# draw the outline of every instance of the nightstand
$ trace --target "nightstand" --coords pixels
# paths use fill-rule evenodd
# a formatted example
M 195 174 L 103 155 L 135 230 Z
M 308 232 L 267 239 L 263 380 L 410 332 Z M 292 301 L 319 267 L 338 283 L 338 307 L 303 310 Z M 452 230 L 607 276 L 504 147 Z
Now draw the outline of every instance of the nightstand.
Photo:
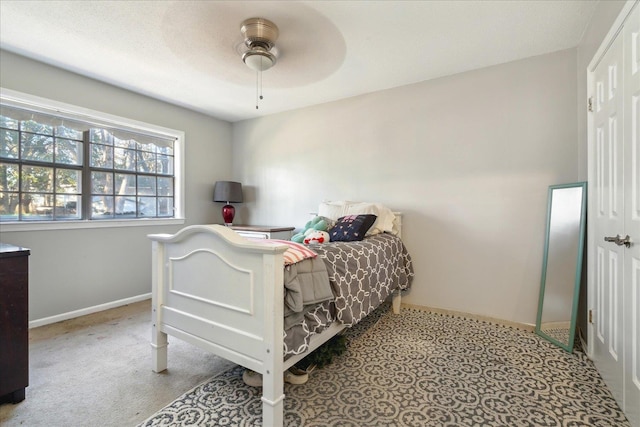
M 228 227 L 243 237 L 250 238 L 272 239 L 289 240 L 295 227 L 262 226 L 240 225 L 233 225 Z

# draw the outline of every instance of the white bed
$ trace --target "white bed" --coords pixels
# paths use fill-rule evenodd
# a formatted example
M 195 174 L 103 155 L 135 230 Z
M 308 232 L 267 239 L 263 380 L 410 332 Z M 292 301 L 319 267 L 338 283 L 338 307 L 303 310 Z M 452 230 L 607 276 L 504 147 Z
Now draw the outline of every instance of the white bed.
M 307 352 L 284 359 L 283 346 L 283 254 L 288 246 L 280 244 L 266 244 L 245 239 L 226 227 L 218 225 L 196 225 L 186 227 L 174 235 L 162 234 L 148 235 L 152 242 L 152 368 L 156 373 L 167 369 L 167 335 L 174 336 L 261 374 L 263 378 L 263 426 L 283 426 L 283 372 L 346 327 L 336 322 L 319 334 L 312 336 Z M 400 291 L 393 294 L 393 308 L 396 313 L 400 310 Z M 398 231 L 400 225 L 398 214 Z

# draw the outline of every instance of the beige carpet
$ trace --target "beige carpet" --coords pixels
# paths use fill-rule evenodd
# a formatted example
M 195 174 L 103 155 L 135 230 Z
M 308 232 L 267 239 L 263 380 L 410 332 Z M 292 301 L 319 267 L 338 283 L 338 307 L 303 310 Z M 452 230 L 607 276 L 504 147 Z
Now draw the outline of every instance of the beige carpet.
M 0 425 L 7 427 L 19 426 L 38 427 L 134 426 L 144 420 L 183 393 L 211 377 L 230 368 L 231 363 L 170 337 L 169 370 L 162 374 L 152 373 L 150 343 L 150 300 L 30 330 L 30 384 L 26 391 L 26 399 L 18 404 L 0 404 Z

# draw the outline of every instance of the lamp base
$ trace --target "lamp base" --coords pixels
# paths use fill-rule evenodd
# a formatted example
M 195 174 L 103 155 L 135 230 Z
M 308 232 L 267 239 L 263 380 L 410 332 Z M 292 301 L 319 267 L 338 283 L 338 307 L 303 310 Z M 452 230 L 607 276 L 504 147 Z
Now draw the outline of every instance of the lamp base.
M 233 225 L 233 221 L 235 214 L 235 209 L 232 205 L 228 204 L 224 206 L 223 205 L 222 212 L 223 219 L 224 221 L 226 226 L 230 226 Z

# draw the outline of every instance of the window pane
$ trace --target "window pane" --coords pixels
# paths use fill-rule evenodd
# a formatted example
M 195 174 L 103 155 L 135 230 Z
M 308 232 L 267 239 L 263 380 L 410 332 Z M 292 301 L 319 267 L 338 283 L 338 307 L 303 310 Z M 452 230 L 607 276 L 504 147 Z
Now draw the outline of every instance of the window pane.
M 156 151 L 156 146 L 153 142 L 147 141 L 137 141 L 137 149 L 143 151 L 155 153 Z
M 92 167 L 109 168 L 113 168 L 113 147 L 104 145 L 96 144 L 91 144 L 91 155 L 90 164 Z
M 76 194 L 81 193 L 82 172 L 78 170 L 62 169 L 58 168 L 56 171 L 56 193 L 74 193 Z
M 132 149 L 136 149 L 137 145 L 136 141 L 133 139 L 127 139 L 119 138 L 116 136 L 114 136 L 114 146 L 123 148 Z
M 123 174 L 115 173 L 115 194 L 120 195 L 136 195 L 136 175 L 130 174 Z M 133 203 L 135 204 L 135 199 Z M 135 205 L 134 209 L 135 212 Z
M 22 166 L 22 186 L 21 190 L 27 192 L 53 192 L 53 167 Z
M 92 199 L 91 214 L 91 218 L 96 219 L 100 219 L 113 218 L 113 210 L 114 198 L 111 196 L 93 196 Z
M 173 197 L 158 197 L 158 217 L 166 217 L 173 216 Z
M 137 151 L 137 172 L 155 173 L 156 171 L 155 165 L 156 158 L 155 154 L 149 152 Z
M 54 196 L 51 194 L 36 193 L 24 194 L 23 192 L 21 199 L 21 214 L 23 220 L 53 220 L 53 202 Z
M 118 196 L 115 197 L 116 203 L 116 217 L 120 218 L 123 217 L 136 217 L 136 197 L 130 197 Z
M 12 111 L 8 108 L 2 107 L 2 115 L 0 115 L 0 127 L 17 130 L 19 129 L 19 121 L 16 119 L 9 116 L 13 113 L 14 115 L 16 111 Z
M 30 160 L 48 162 L 53 162 L 53 137 L 29 133 L 21 133 L 21 158 L 24 160 Z
M 173 157 L 161 155 L 159 155 L 158 158 L 157 173 L 160 174 L 173 174 Z
M 73 139 L 81 141 L 83 140 L 83 132 L 88 130 L 88 126 L 82 123 L 69 121 L 67 120 L 60 125 L 55 128 L 55 134 L 59 137 Z
M 113 135 L 107 129 L 92 128 L 90 131 L 90 143 L 97 143 L 107 145 L 113 145 Z
M 172 145 L 170 146 L 158 146 L 157 149 L 158 154 L 173 156 L 174 152 L 173 150 L 173 146 Z
M 10 130 L 0 129 L 0 157 L 11 158 L 18 159 L 19 136 L 18 132 Z
M 82 165 L 82 142 L 68 139 L 57 138 L 55 142 L 55 162 L 65 164 Z
M 164 177 L 158 177 L 157 181 L 158 189 L 158 195 L 163 196 L 173 196 L 173 180 L 172 178 Z
M 18 193 L 0 192 L 0 220 L 13 221 L 18 220 L 18 206 L 19 198 Z
M 68 195 L 66 194 L 62 195 L 58 194 L 55 198 L 56 202 L 55 213 L 55 219 L 81 219 L 81 212 L 79 208 L 81 205 L 80 200 L 80 196 L 74 195 Z
M 138 203 L 139 217 L 156 217 L 156 197 L 138 197 Z
M 0 191 L 18 191 L 19 185 L 18 165 L 11 164 L 5 163 L 0 163 Z
M 136 151 L 128 149 L 120 148 L 114 148 L 114 167 L 115 169 L 135 171 L 136 167 Z
M 138 195 L 145 195 L 156 196 L 156 178 L 147 176 L 138 176 Z
M 33 120 L 27 120 L 21 122 L 21 130 L 25 132 L 29 132 L 47 135 L 53 135 L 53 126 L 48 124 L 43 123 Z
M 113 194 L 113 174 L 106 172 L 92 172 L 91 175 L 92 190 L 92 194 Z

